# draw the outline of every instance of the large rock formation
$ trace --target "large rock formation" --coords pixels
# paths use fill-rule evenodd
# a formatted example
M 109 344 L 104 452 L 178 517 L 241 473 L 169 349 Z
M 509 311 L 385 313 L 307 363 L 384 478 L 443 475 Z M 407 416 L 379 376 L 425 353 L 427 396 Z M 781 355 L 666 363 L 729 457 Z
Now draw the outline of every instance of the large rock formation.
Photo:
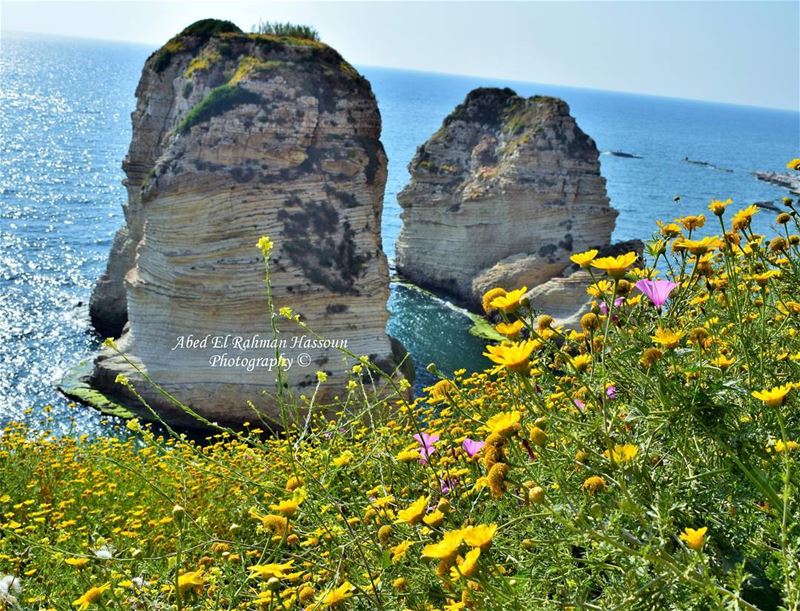
M 509 89 L 476 89 L 445 119 L 441 128 L 419 149 L 410 164 L 411 181 L 398 196 L 405 220 L 397 244 L 397 271 L 417 284 L 445 293 L 468 305 L 478 305 L 482 293 L 495 285 L 508 289 L 537 286 L 559 275 L 568 267 L 570 253 L 609 244 L 617 212 L 610 207 L 595 142 L 578 127 L 565 102 L 549 97 L 522 98 Z
M 106 274 L 99 280 L 90 306 L 94 325 L 106 336 L 122 335 L 117 344 L 123 355 L 106 348 L 96 359 L 89 385 L 134 410 L 139 402 L 114 379 L 122 372 L 167 420 L 189 425 L 194 423 L 139 375 L 129 360 L 170 393 L 209 420 L 236 423 L 258 417 L 246 403 L 251 400 L 268 420 L 277 421 L 275 364 L 267 360 L 275 357 L 267 308 L 263 260 L 255 242 L 264 234 L 274 239 L 271 282 L 276 308 L 291 307 L 316 331 L 359 355 L 368 355 L 390 370 L 397 361 L 385 329 L 387 320 L 388 270 L 379 232 L 387 164 L 380 138 L 381 120 L 369 83 L 331 48 L 313 40 L 243 33 L 231 23 L 207 20 L 192 25 L 147 59 L 136 94 L 131 147 L 123 165 L 127 178 L 126 224 L 114 241 Z M 280 339 L 287 343 L 279 349 L 289 361 L 287 383 L 297 392 L 311 393 L 319 369 L 331 376 L 316 400 L 323 401 L 342 391 L 347 371 L 340 351 L 311 345 L 294 323 L 280 319 Z

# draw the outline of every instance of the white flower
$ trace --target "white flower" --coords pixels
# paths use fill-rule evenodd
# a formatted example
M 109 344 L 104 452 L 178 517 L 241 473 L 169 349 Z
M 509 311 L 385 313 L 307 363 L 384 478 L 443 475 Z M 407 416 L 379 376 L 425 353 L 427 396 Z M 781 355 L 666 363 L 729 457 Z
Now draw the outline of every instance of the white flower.
M 115 550 L 115 547 L 105 544 L 98 549 L 92 550 L 95 556 L 99 559 L 104 560 L 108 560 L 112 558 Z
M 0 577 L 0 602 L 10 604 L 14 604 L 18 601 L 15 595 L 19 593 L 21 589 L 20 579 L 18 577 L 11 575 L 4 575 Z

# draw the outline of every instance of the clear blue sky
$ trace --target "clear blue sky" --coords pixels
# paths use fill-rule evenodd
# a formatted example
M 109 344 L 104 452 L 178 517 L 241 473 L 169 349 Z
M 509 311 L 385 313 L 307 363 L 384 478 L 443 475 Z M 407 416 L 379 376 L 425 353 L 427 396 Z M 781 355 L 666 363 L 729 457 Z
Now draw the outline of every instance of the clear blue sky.
M 1 0 L 0 11 L 1 29 L 148 43 L 155 48 L 191 22 L 206 17 L 230 19 L 246 30 L 260 18 L 311 24 L 321 32 L 323 40 L 338 49 L 351 63 L 622 91 L 800 110 L 800 1 L 719 1 L 513 2 L 213 2 L 34 2 Z

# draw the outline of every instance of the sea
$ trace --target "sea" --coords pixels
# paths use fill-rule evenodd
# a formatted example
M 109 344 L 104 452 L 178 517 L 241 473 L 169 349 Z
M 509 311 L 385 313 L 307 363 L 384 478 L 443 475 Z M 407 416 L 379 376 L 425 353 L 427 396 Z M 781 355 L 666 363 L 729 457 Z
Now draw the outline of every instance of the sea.
M 54 386 L 75 364 L 90 357 L 101 342 L 89 325 L 88 302 L 94 281 L 102 273 L 115 231 L 124 223 L 121 205 L 126 199 L 121 163 L 130 142 L 134 91 L 151 46 L 4 32 L 0 38 L 0 425 L 13 419 L 39 423 L 46 407 L 50 426 L 56 433 L 100 435 L 118 430 L 118 424 L 90 409 L 70 406 Z M 670 220 L 680 215 L 704 212 L 710 199 L 732 197 L 738 207 L 761 200 L 779 204 L 786 191 L 755 179 L 754 170 L 784 171 L 786 162 L 800 152 L 800 112 L 786 111 L 464 76 L 356 66 L 372 83 L 383 119 L 383 142 L 390 161 L 382 225 L 384 247 L 391 263 L 401 223 L 397 195 L 410 178 L 406 168 L 417 147 L 439 128 L 445 116 L 475 87 L 511 87 L 521 95 L 550 95 L 565 99 L 582 129 L 596 140 L 612 204 L 619 212 L 614 239 L 649 238 L 658 219 Z M 408 348 L 417 367 L 417 391 L 432 381 L 425 365 L 432 362 L 442 371 L 484 369 L 483 342 L 469 334 L 470 320 L 454 305 L 399 283 L 392 283 L 388 331 Z M 775 214 L 765 211 L 756 216 L 755 230 L 770 231 Z M 637 158 L 615 156 L 610 152 L 625 152 Z

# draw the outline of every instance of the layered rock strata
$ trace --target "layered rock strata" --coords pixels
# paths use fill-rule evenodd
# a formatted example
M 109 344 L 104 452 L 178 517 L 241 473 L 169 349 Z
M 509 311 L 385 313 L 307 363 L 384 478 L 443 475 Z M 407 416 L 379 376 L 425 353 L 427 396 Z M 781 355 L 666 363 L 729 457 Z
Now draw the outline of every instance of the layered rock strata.
M 266 297 L 264 264 L 256 244 L 262 234 L 272 237 L 271 284 L 276 309 L 289 306 L 317 333 L 359 355 L 367 355 L 391 371 L 400 356 L 385 332 L 389 284 L 387 263 L 381 245 L 380 222 L 387 166 L 380 138 L 381 118 L 369 83 L 332 48 L 313 40 L 244 33 L 229 22 L 206 20 L 190 26 L 147 59 L 136 93 L 132 141 L 124 164 L 128 201 L 125 210 L 126 223 L 115 238 L 106 272 L 98 282 L 91 303 L 92 322 L 103 335 L 117 337 L 120 352 L 105 348 L 96 360 L 89 384 L 124 405 L 137 410 L 138 400 L 114 379 L 124 373 L 165 420 L 190 425 L 196 423 L 135 371 L 138 367 L 170 394 L 209 420 L 235 424 L 259 419 L 253 408 L 269 421 L 278 423 L 276 344 L 272 342 Z M 318 369 L 329 373 L 316 398 L 321 403 L 343 390 L 348 367 L 337 348 L 320 346 L 294 324 L 277 316 L 279 328 L 277 351 L 285 356 L 285 380 L 295 393 L 312 394 Z
M 560 275 L 568 266 L 571 253 L 609 244 L 617 213 L 610 207 L 595 142 L 579 128 L 564 101 L 548 97 L 522 98 L 509 89 L 476 89 L 445 119 L 441 128 L 419 148 L 409 166 L 411 181 L 397 197 L 403 210 L 403 227 L 397 243 L 397 270 L 411 281 L 475 307 L 484 291 L 496 286 L 510 289 L 522 286 L 534 287 Z

